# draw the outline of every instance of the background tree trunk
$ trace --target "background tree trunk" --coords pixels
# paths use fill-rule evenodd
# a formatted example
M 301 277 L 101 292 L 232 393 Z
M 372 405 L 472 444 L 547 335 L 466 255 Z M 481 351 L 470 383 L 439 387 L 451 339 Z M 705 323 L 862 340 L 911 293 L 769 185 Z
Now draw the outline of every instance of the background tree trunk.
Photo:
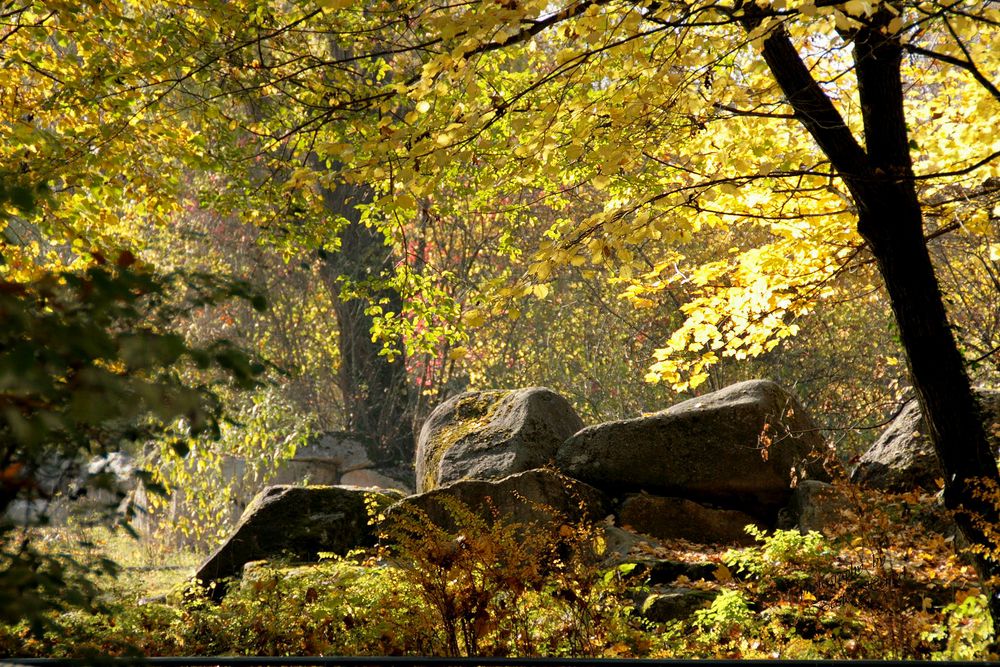
M 414 447 L 412 425 L 409 410 L 409 394 L 404 353 L 397 354 L 392 361 L 382 354 L 382 343 L 370 340 L 373 318 L 365 312 L 371 303 L 384 300 L 383 309 L 401 313 L 402 299 L 397 291 L 389 289 L 376 290 L 369 300 L 342 298 L 340 277 L 356 283 L 379 278 L 383 271 L 393 270 L 393 255 L 380 232 L 361 223 L 357 206 L 371 201 L 371 190 L 365 186 L 342 184 L 332 190 L 323 189 L 324 202 L 328 212 L 349 222 L 340 232 L 341 248 L 336 252 L 321 251 L 322 273 L 333 297 L 338 322 L 340 363 L 339 384 L 345 407 L 345 428 L 371 439 L 379 464 L 412 463 Z

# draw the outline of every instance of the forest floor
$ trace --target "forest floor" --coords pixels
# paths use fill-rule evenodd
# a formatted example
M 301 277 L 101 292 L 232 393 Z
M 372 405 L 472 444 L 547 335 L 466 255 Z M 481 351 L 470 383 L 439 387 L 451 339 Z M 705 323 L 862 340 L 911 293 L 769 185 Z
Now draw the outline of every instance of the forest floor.
M 430 530 L 396 548 L 362 552 L 309 565 L 272 563 L 253 567 L 219 605 L 209 602 L 188 580 L 203 554 L 169 548 L 104 529 L 47 529 L 42 538 L 53 551 L 67 550 L 80 559 L 102 552 L 120 565 L 119 574 L 99 581 L 103 594 L 96 610 L 54 613 L 49 629 L 40 635 L 24 625 L 0 626 L 0 656 L 77 656 L 94 654 L 197 655 L 508 655 L 676 658 L 695 657 L 821 659 L 988 659 L 994 657 L 992 625 L 981 586 L 968 557 L 955 547 L 954 539 L 926 527 L 930 497 L 867 494 L 860 506 L 845 513 L 843 523 L 825 534 L 793 531 L 755 532 L 756 545 L 743 548 L 699 545 L 679 540 L 636 542 L 626 558 L 609 559 L 599 526 L 568 529 L 553 541 L 522 539 L 501 526 L 470 525 L 447 537 Z

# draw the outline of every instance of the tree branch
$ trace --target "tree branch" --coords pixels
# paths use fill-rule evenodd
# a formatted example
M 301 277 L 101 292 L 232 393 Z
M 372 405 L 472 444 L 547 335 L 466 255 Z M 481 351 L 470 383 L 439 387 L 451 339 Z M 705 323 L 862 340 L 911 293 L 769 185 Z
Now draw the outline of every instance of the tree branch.
M 736 116 L 744 116 L 777 119 L 795 119 L 797 115 L 793 114 L 772 112 L 764 112 L 749 110 L 744 110 L 720 103 L 714 103 L 713 108 L 731 113 Z
M 965 60 L 946 54 L 912 44 L 905 44 L 904 49 L 911 54 L 923 56 L 931 59 L 950 64 L 965 70 L 970 73 L 977 82 L 981 85 L 998 101 L 1000 101 L 1000 89 L 984 76 L 975 64 L 970 60 Z M 964 46 L 960 42 L 960 48 L 966 53 Z
M 830 99 L 812 76 L 783 26 L 779 25 L 763 41 L 763 56 L 780 88 L 794 111 L 795 118 L 800 121 L 830 160 L 856 198 L 861 199 L 860 195 L 871 175 L 867 155 Z M 740 21 L 749 33 L 760 26 L 764 19 L 754 4 L 743 5 L 744 14 Z

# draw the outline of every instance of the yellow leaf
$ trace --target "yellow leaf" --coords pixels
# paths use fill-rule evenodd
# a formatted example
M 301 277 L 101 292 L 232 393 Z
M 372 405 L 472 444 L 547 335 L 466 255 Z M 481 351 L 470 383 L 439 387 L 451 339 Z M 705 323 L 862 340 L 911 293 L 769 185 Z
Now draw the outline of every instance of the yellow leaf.
M 548 278 L 551 273 L 552 265 L 550 261 L 543 261 L 534 266 L 532 270 L 539 280 L 544 281 Z
M 462 316 L 462 321 L 466 326 L 474 328 L 482 326 L 485 321 L 485 317 L 481 311 L 475 309 L 467 312 Z
M 844 5 L 844 10 L 849 14 L 855 16 L 863 15 L 867 13 L 868 5 L 862 0 L 849 0 Z

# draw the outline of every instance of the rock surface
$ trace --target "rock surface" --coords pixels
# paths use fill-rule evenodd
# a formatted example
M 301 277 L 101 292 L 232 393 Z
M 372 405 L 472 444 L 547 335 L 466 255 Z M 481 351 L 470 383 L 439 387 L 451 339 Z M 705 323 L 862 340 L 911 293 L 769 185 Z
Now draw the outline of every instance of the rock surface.
M 739 383 L 704 396 L 686 401 L 658 413 L 629 420 L 596 425 L 578 432 L 558 449 L 557 467 L 568 475 L 608 491 L 642 491 L 709 502 L 740 509 L 752 514 L 767 516 L 786 504 L 791 494 L 792 475 L 826 478 L 819 461 L 826 448 L 817 425 L 793 396 L 771 381 L 758 380 Z
M 638 606 L 640 615 L 647 620 L 657 623 L 662 623 L 675 620 L 684 620 L 691 616 L 695 611 L 709 607 L 719 592 L 712 590 L 693 589 L 682 587 L 674 587 L 648 595 Z
M 902 410 L 867 452 L 862 455 L 851 476 L 851 481 L 864 486 L 892 492 L 904 492 L 919 489 L 933 492 L 938 489 L 937 480 L 944 477 L 932 445 L 919 403 L 912 399 Z M 985 425 L 995 451 L 1000 448 L 1000 390 L 976 390 L 984 411 Z
M 304 482 L 317 485 L 336 485 L 344 474 L 359 470 L 375 467 L 366 445 L 360 438 L 351 433 L 335 432 L 326 432 L 311 438 L 308 443 L 298 448 L 293 458 L 282 461 L 269 484 L 300 484 Z
M 464 480 L 424 493 L 405 498 L 399 505 L 420 510 L 434 523 L 447 529 L 455 528 L 453 517 L 448 508 L 448 503 L 452 498 L 487 519 L 496 517 L 506 521 L 527 524 L 572 523 L 584 520 L 596 521 L 606 516 L 611 508 L 604 494 L 588 485 L 550 470 L 537 469 L 512 475 L 500 480 Z M 395 506 L 389 510 L 389 515 L 403 509 Z
M 320 552 L 345 553 L 353 548 L 374 545 L 376 537 L 366 509 L 366 496 L 386 504 L 398 500 L 399 496 L 362 489 L 331 486 L 306 487 L 277 485 L 264 489 L 250 503 L 230 537 L 197 568 L 195 577 L 205 585 L 239 575 L 245 563 L 256 560 L 285 557 L 303 561 L 316 561 Z M 212 592 L 214 598 L 220 599 L 226 587 L 221 583 Z
M 469 392 L 451 398 L 433 411 L 421 429 L 416 448 L 416 487 L 419 494 L 462 479 L 500 479 L 512 474 L 541 467 L 553 460 L 560 444 L 583 427 L 582 421 L 565 399 L 548 388 L 534 387 L 516 390 Z
M 626 529 L 661 539 L 680 539 L 707 544 L 726 544 L 747 545 L 753 543 L 753 538 L 745 532 L 745 525 L 760 523 L 742 511 L 711 508 L 687 499 L 639 494 L 628 497 L 621 506 L 618 513 L 618 523 Z
M 413 491 L 403 482 L 383 474 L 375 469 L 358 469 L 345 473 L 339 480 L 341 486 L 352 486 L 366 488 L 394 489 L 404 493 L 409 494 Z
M 307 462 L 320 462 L 336 466 L 342 472 L 349 472 L 355 470 L 373 467 L 373 462 L 368 450 L 368 446 L 359 438 L 349 433 L 331 432 L 325 432 L 312 439 L 305 445 L 297 450 L 292 460 Z
M 802 534 L 814 531 L 825 533 L 843 521 L 842 512 L 851 508 L 850 501 L 837 488 L 830 484 L 814 480 L 804 480 L 797 485 L 788 508 L 791 526 L 797 527 Z

